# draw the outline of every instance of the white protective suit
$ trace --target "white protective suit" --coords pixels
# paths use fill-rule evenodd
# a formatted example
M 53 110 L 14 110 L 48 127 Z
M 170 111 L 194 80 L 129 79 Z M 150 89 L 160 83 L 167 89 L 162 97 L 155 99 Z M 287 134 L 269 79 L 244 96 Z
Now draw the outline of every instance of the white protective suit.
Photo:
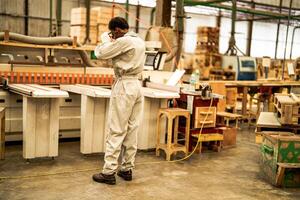
M 118 167 L 118 159 L 122 150 L 122 157 L 121 170 L 126 171 L 133 168 L 137 149 L 137 134 L 142 111 L 143 101 L 143 97 L 141 93 L 141 85 L 138 79 L 143 70 L 145 54 L 145 42 L 134 33 L 132 32 L 128 32 L 124 36 L 112 41 L 106 39 L 102 37 L 103 43 L 95 48 L 95 55 L 100 59 L 112 59 L 115 76 L 116 80 L 112 88 L 112 92 L 110 100 L 108 119 L 108 131 L 106 142 L 105 162 L 102 173 L 105 174 L 111 174 L 115 173 Z

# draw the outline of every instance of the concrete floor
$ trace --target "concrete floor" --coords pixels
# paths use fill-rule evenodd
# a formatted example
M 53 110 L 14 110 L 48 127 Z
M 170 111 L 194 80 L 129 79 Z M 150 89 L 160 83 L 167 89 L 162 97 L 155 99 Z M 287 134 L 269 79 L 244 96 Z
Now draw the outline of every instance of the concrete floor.
M 272 186 L 263 180 L 259 174 L 259 150 L 258 146 L 254 144 L 254 130 L 246 128 L 238 133 L 238 144 L 236 148 L 227 149 L 219 153 L 213 152 L 208 152 L 201 155 L 195 155 L 188 161 L 177 163 L 165 163 L 163 157 L 156 158 L 153 152 L 138 152 L 133 182 L 125 182 L 117 177 L 117 185 L 113 186 L 106 185 L 93 182 L 91 178 L 92 174 L 98 172 L 103 163 L 103 155 L 94 155 L 84 156 L 79 153 L 79 142 L 68 142 L 60 143 L 60 156 L 54 160 L 48 159 L 35 159 L 28 163 L 22 159 L 22 145 L 8 145 L 6 151 L 6 159 L 0 162 L 0 177 L 15 176 L 22 176 L 24 178 L 10 179 L 4 179 L 0 180 L 0 199 L 40 199 L 98 199 L 96 200 L 116 199 L 120 200 L 127 199 L 135 200 L 162 199 L 231 199 L 241 200 L 250 199 L 270 199 L 274 200 L 279 199 L 300 199 L 300 189 L 279 189 Z M 57 175 L 47 175 L 36 177 L 24 177 L 34 175 L 53 174 Z M 161 163 L 146 164 L 145 162 L 151 162 L 162 161 Z M 82 170 L 79 172 L 71 172 L 74 170 Z

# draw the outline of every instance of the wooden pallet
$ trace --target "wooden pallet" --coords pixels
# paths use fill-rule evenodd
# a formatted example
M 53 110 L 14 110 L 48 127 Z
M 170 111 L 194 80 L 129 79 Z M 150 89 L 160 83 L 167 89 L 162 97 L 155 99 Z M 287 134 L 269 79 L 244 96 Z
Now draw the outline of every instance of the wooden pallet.
M 300 101 L 299 97 L 292 93 L 290 94 L 275 94 L 274 98 L 274 102 L 275 112 L 281 124 L 299 124 L 300 120 Z

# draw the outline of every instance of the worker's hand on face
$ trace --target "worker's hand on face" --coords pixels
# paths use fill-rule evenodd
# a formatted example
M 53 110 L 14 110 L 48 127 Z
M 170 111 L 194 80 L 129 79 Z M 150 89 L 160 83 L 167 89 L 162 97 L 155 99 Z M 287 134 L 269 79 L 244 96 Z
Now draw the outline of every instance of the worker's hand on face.
M 102 43 L 111 42 L 112 40 L 112 39 L 109 34 L 109 32 L 104 32 L 103 34 L 102 32 L 101 39 Z

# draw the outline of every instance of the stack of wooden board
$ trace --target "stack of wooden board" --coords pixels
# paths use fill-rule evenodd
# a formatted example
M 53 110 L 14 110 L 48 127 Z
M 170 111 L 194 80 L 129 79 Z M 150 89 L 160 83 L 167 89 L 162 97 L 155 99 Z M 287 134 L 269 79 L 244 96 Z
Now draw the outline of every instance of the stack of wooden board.
M 219 68 L 221 67 L 221 57 L 219 53 L 219 28 L 207 27 L 198 27 L 197 36 L 197 43 L 195 51 L 195 53 L 193 61 L 193 69 L 200 69 L 201 73 L 200 74 L 200 78 L 203 79 L 209 79 L 209 70 L 216 67 Z
M 113 16 L 119 16 L 120 14 L 120 9 L 108 7 L 95 7 L 90 10 L 97 12 L 96 18 L 97 34 L 97 42 L 101 42 L 101 37 L 100 39 L 101 34 L 107 31 L 108 31 L 108 26 L 109 22 Z
M 73 8 L 71 11 L 71 19 L 70 36 L 73 37 L 77 36 L 77 41 L 81 43 L 84 43 L 86 38 L 86 21 L 87 13 L 86 15 L 87 10 L 83 7 L 78 7 L 80 8 Z M 97 42 L 97 20 L 98 14 L 96 10 L 91 9 L 90 12 L 90 33 L 89 31 L 90 44 L 96 44 Z
M 295 94 L 291 93 L 292 94 L 275 94 L 274 98 L 274 102 L 275 112 L 280 123 L 283 124 L 292 124 L 296 125 L 299 124 L 300 120 L 299 121 L 300 115 L 300 99 Z

